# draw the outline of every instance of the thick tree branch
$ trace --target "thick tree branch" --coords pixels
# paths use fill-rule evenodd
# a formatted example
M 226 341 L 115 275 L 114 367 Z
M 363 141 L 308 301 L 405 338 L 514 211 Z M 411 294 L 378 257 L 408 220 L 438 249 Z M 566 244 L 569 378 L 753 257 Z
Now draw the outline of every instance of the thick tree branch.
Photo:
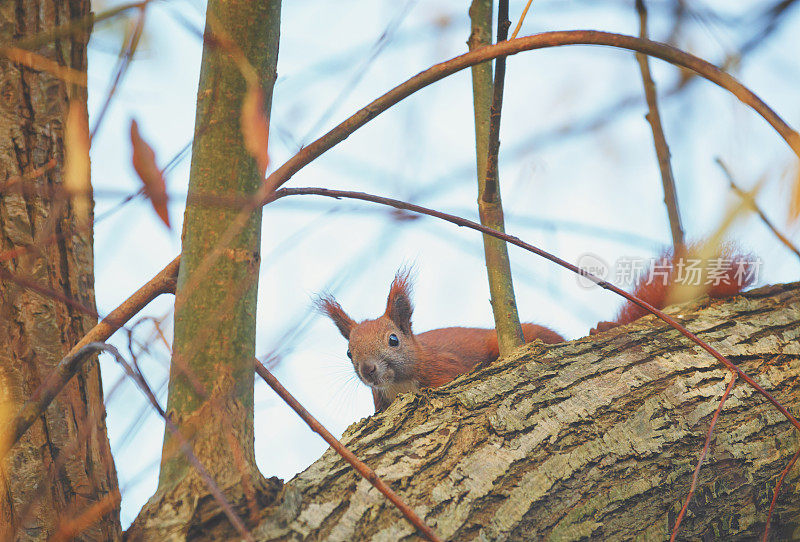
M 591 281 L 597 285 L 621 296 L 659 318 L 710 354 L 764 397 L 800 431 L 800 422 L 776 399 L 764 388 L 718 351 L 663 311 L 608 282 L 599 278 L 591 273 L 541 249 L 525 242 L 517 237 L 496 231 L 466 219 L 398 200 L 357 192 L 332 190 L 320 188 L 282 188 L 272 194 L 270 201 L 293 195 L 315 195 L 336 198 L 349 198 L 381 204 L 434 217 L 496 237 L 540 256 Z
M 486 540 L 667 539 L 688 488 L 698 451 L 730 375 L 668 327 L 649 317 L 635 323 L 587 338 L 556 345 L 529 344 L 507 358 L 464 376 L 441 388 L 402 395 L 385 411 L 359 422 L 347 430 L 341 440 L 394 488 L 444 538 L 450 540 Z M 775 481 L 799 445 L 795 429 L 746 386 L 734 387 L 720 416 L 681 535 L 687 539 L 755 539 L 763 529 Z M 743 367 L 793 410 L 800 407 L 800 283 L 761 289 L 722 302 L 705 300 L 671 308 L 669 312 Z M 364 481 L 359 479 L 332 449 L 285 486 L 284 499 L 255 531 L 257 540 L 413 540 L 414 529 Z M 777 500 L 773 536 L 787 540 L 800 524 L 800 499 L 785 494 Z M 796 484 L 797 474 L 791 470 L 786 479 Z

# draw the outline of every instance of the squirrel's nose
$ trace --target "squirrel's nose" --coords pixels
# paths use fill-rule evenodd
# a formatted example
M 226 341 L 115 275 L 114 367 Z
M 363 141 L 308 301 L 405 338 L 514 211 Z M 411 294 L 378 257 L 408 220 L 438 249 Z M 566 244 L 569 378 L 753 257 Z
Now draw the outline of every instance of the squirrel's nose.
M 374 363 L 368 362 L 364 362 L 361 366 L 362 371 L 365 377 L 366 376 L 372 376 L 376 371 L 376 366 Z

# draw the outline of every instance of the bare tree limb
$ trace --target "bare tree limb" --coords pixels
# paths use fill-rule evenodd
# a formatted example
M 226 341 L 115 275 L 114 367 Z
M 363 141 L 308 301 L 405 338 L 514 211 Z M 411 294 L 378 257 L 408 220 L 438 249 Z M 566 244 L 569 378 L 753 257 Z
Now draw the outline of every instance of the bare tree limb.
M 441 541 L 434 531 L 369 467 L 360 460 L 325 428 L 322 424 L 307 411 L 258 359 L 254 359 L 255 371 L 306 423 L 313 431 L 317 433 L 347 462 L 363 477 L 367 480 L 395 506 L 427 539 L 433 542 Z
M 797 461 L 798 457 L 800 457 L 800 450 L 798 450 L 792 457 L 780 474 L 774 490 L 773 496 L 768 513 L 767 519 L 762 539 L 762 542 L 767 542 L 769 538 L 770 524 L 781 487 L 786 476 L 793 467 Z
M 502 203 L 500 195 L 498 166 L 499 134 L 505 67 L 505 57 L 498 57 L 495 63 L 495 73 L 493 78 L 491 62 L 473 65 L 471 69 L 472 81 L 478 192 L 477 202 L 481 224 L 496 231 L 504 231 L 505 227 Z M 501 355 L 506 354 L 525 342 L 518 314 L 507 244 L 498 239 L 484 234 L 482 238 L 492 311 Z M 468 43 L 471 52 L 490 45 L 493 15 L 493 0 L 473 0 L 470 7 L 471 31 Z M 505 41 L 509 25 L 507 0 L 499 0 L 497 42 Z
M 540 256 L 589 280 L 601 287 L 617 294 L 655 315 L 706 351 L 768 400 L 796 429 L 800 430 L 800 422 L 778 401 L 770 393 L 733 363 L 674 319 L 659 309 L 591 273 L 522 240 L 515 236 L 489 229 L 482 225 L 466 219 L 398 200 L 359 192 L 343 191 L 309 187 L 310 188 L 285 188 L 275 191 L 267 202 L 294 195 L 315 195 L 333 198 L 349 198 L 376 203 L 439 218 L 448 222 L 494 236 Z
M 176 258 L 155 276 L 91 329 L 56 366 L 46 379 L 25 403 L 19 412 L 9 424 L 0 439 L 0 458 L 5 457 L 9 450 L 27 430 L 43 413 L 53 400 L 74 375 L 78 373 L 88 359 L 98 351 L 98 347 L 88 347 L 93 343 L 101 343 L 106 340 L 159 294 L 173 292 L 180 259 Z
M 720 158 L 717 158 L 716 161 L 726 176 L 731 188 L 738 196 L 746 201 L 751 209 L 755 212 L 771 232 L 775 235 L 778 240 L 800 259 L 800 250 L 784 234 L 779 231 L 756 203 L 752 194 L 750 194 L 741 189 L 735 182 L 732 172 Z
M 685 245 L 684 235 L 677 198 L 677 193 L 671 163 L 670 151 L 664 133 L 659 110 L 656 87 L 652 77 L 649 65 L 649 56 L 638 52 L 635 55 L 639 65 L 649 111 L 646 117 L 651 127 L 664 191 L 664 201 L 667 209 L 674 250 L 679 252 Z M 647 10 L 643 0 L 636 0 L 636 7 L 640 21 L 640 39 L 647 39 Z

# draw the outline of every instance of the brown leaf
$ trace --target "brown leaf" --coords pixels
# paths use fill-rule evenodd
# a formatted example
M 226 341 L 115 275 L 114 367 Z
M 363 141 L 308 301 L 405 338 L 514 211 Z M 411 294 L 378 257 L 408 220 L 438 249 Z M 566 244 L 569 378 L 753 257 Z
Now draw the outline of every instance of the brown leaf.
M 89 155 L 90 145 L 90 136 L 87 113 L 84 105 L 78 99 L 70 102 L 65 128 L 64 141 L 65 150 L 64 183 L 65 190 L 72 195 L 73 209 L 78 220 L 86 225 L 89 221 L 91 188 Z
M 240 122 L 246 151 L 255 159 L 260 175 L 263 177 L 269 164 L 268 146 L 269 122 L 264 109 L 264 93 L 258 85 L 250 84 L 242 104 Z
M 136 121 L 132 119 L 130 131 L 133 153 L 132 160 L 133 166 L 143 183 L 144 191 L 151 201 L 155 211 L 168 228 L 170 228 L 165 181 L 161 171 L 156 164 L 155 154 L 151 147 L 143 140 L 139 133 Z
M 800 164 L 797 164 L 797 170 L 794 176 L 792 188 L 792 194 L 790 200 L 788 219 L 790 225 L 795 222 L 800 218 Z

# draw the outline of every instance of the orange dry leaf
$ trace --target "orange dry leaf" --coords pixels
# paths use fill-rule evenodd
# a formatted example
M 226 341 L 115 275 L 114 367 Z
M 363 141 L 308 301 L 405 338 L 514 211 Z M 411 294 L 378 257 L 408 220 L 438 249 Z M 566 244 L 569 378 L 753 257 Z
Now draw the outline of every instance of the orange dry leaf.
M 132 160 L 133 166 L 143 183 L 145 194 L 149 197 L 155 211 L 169 229 L 170 225 L 167 204 L 167 197 L 164 177 L 156 164 L 155 154 L 151 147 L 143 140 L 139 133 L 136 121 L 132 119 L 130 131 L 133 153 Z
M 4 398 L 0 398 L 0 427 L 7 428 L 12 427 L 11 423 L 15 416 L 17 407 L 12 403 L 10 399 Z M 12 443 L 12 436 L 10 431 L 5 430 L 0 433 L 0 450 L 8 450 Z M 0 476 L 0 491 L 3 491 L 5 495 L 7 490 L 5 486 L 4 478 Z
M 788 220 L 790 225 L 795 222 L 800 218 L 800 165 L 799 163 L 794 178 L 794 182 L 792 188 L 792 193 L 790 201 L 789 213 Z
M 245 148 L 251 156 L 255 159 L 260 175 L 264 176 L 269 163 L 268 146 L 269 123 L 264 108 L 264 93 L 258 85 L 249 84 L 242 106 L 240 121 Z
M 65 154 L 64 177 L 64 189 L 72 195 L 73 209 L 78 220 L 82 223 L 87 224 L 89 220 L 91 187 L 89 154 L 90 144 L 90 136 L 87 113 L 84 105 L 79 101 L 70 101 L 65 129 L 64 140 Z

